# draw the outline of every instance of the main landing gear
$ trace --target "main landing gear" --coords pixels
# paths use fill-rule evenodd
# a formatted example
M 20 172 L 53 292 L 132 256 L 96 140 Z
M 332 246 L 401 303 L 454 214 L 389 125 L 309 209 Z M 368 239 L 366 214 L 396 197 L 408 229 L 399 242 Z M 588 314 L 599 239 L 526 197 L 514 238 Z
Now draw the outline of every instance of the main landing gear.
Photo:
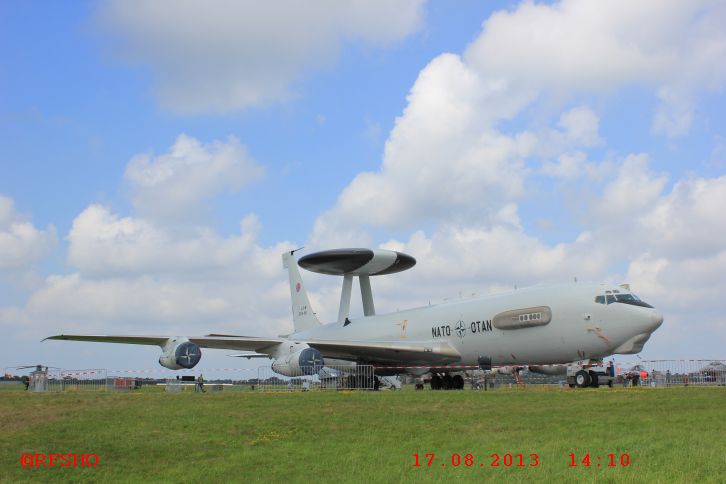
M 433 373 L 431 380 L 431 390 L 451 390 L 449 389 L 461 390 L 464 388 L 464 379 L 462 375 L 458 374 L 452 375 L 448 373 L 443 374 Z

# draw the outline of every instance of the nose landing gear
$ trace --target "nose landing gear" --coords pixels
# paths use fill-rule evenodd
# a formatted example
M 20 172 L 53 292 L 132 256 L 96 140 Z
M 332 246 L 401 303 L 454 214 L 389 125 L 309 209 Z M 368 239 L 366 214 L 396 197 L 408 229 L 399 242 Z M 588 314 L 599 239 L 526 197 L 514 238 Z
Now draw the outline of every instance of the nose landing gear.
M 609 366 L 603 366 L 601 361 L 596 363 L 584 365 L 582 364 L 569 366 L 567 370 L 567 382 L 571 388 L 585 388 L 589 387 L 593 388 L 597 388 L 601 385 L 605 385 L 612 387 L 614 376 L 614 368 L 611 363 Z
M 591 380 L 590 374 L 584 370 L 579 370 L 575 376 L 575 383 L 578 388 L 584 388 L 590 386 Z

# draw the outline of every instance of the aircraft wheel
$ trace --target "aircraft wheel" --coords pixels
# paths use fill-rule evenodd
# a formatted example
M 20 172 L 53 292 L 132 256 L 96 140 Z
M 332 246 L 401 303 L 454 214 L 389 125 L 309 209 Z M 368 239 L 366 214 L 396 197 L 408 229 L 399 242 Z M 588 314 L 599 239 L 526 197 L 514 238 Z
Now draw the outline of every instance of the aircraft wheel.
M 572 383 L 570 383 L 569 386 L 571 388 L 575 388 L 576 386 L 576 384 Z
M 453 379 L 451 375 L 447 373 L 444 377 L 443 381 L 444 383 L 443 387 L 447 390 L 452 389 L 454 388 Z
M 441 389 L 442 385 L 442 383 L 441 379 L 438 375 L 434 374 L 431 379 L 431 383 L 430 381 L 432 391 L 433 390 L 437 390 Z
M 612 388 L 613 386 L 613 381 L 614 380 L 610 379 L 607 384 L 609 388 Z
M 590 377 L 591 381 L 590 382 L 590 386 L 594 388 L 598 388 L 599 386 L 598 376 L 597 374 L 593 372 L 589 372 Z
M 575 381 L 578 388 L 584 388 L 590 385 L 590 376 L 586 371 L 582 370 L 579 370 L 575 375 Z
M 453 388 L 458 390 L 462 390 L 464 387 L 464 378 L 460 375 L 455 375 L 453 378 Z

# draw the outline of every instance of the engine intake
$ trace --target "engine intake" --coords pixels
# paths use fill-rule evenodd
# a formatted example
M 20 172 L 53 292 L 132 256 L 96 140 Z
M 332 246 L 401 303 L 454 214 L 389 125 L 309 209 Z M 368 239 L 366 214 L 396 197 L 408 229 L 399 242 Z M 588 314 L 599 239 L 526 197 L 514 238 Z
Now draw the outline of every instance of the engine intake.
M 324 360 L 320 351 L 314 348 L 307 347 L 285 356 L 280 357 L 275 360 L 272 365 L 272 370 L 287 377 L 293 377 L 317 374 L 324 367 Z
M 181 369 L 191 369 L 199 363 L 202 353 L 198 345 L 187 340 L 178 343 L 172 339 L 167 344 L 159 360 L 160 365 L 170 369 L 178 370 Z

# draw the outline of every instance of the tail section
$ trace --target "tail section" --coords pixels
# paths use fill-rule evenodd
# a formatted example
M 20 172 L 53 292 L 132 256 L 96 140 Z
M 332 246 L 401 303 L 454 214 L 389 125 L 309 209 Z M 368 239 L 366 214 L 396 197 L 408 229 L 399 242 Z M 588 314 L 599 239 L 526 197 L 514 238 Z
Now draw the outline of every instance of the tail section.
M 285 252 L 282 256 L 283 268 L 288 269 L 292 304 L 292 311 L 294 327 L 295 332 L 310 329 L 320 325 L 318 318 L 313 312 L 295 259 L 293 255 L 295 251 Z

